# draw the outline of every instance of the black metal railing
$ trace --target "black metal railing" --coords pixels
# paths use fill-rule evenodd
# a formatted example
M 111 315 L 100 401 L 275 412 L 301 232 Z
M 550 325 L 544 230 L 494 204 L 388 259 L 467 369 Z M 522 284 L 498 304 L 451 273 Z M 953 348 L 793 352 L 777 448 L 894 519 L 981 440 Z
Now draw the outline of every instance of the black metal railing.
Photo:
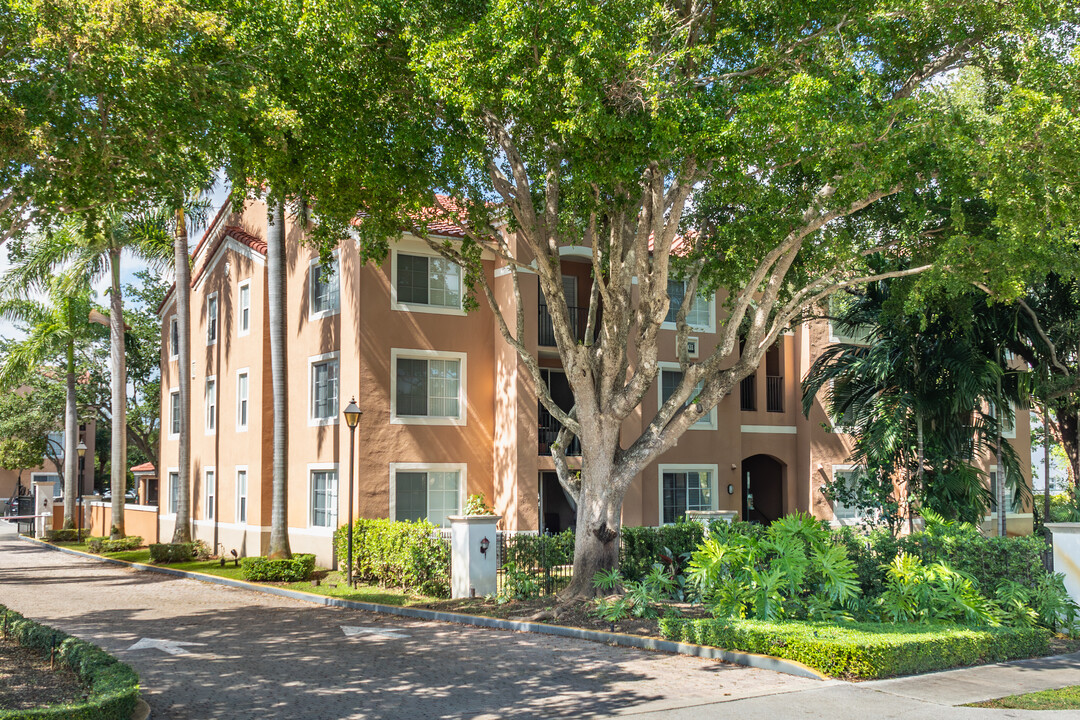
M 549 457 L 552 453 L 552 446 L 556 441 L 558 434 L 562 426 L 541 403 L 538 414 L 538 455 Z M 574 435 L 566 449 L 565 456 L 581 456 L 581 448 L 579 439 Z
M 781 376 L 767 376 L 766 393 L 766 408 L 768 412 L 780 413 L 784 412 L 784 378 Z
M 740 409 L 743 411 L 752 411 L 756 410 L 756 375 L 749 375 L 741 381 L 740 388 Z
M 574 533 L 569 531 L 557 534 L 513 533 L 498 531 L 496 537 L 497 587 L 501 593 L 522 598 L 555 594 L 569 583 L 573 575 Z
M 557 346 L 552 317 L 545 302 L 538 305 L 538 345 L 542 347 L 553 347 Z M 568 306 L 571 333 L 576 341 L 583 341 L 588 321 L 588 307 Z

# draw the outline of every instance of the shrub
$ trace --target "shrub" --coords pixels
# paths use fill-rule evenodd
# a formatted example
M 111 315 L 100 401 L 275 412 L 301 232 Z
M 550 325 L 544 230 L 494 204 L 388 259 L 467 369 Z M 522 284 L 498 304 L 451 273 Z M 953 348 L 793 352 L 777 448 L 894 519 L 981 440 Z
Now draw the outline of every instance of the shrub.
M 704 529 L 700 523 L 692 522 L 684 522 L 655 528 L 647 527 L 622 527 L 620 557 L 620 571 L 623 577 L 630 580 L 638 580 L 648 575 L 654 564 L 658 562 L 669 568 L 669 572 L 674 576 L 684 572 L 690 553 L 703 541 Z M 715 523 L 719 530 L 727 523 Z
M 97 554 L 128 551 L 136 549 L 143 546 L 143 538 L 140 536 L 127 536 L 115 540 L 104 537 L 92 537 L 87 540 L 87 547 L 89 552 Z
M 193 560 L 195 556 L 195 548 L 194 543 L 158 543 L 149 545 L 151 562 L 158 564 L 164 564 L 186 562 Z
M 138 677 L 133 669 L 94 645 L 28 619 L 0 605 L 0 625 L 4 630 L 5 636 L 14 640 L 24 647 L 34 648 L 46 653 L 56 646 L 58 660 L 72 669 L 89 689 L 89 695 L 85 700 L 26 711 L 18 710 L 0 710 L 0 720 L 46 719 L 67 720 L 128 720 L 134 711 L 139 695 Z
M 855 608 L 860 589 L 854 565 L 843 546 L 831 543 L 829 529 L 809 515 L 796 513 L 782 518 L 771 524 L 763 536 L 745 535 L 740 527 L 716 528 L 692 556 L 689 572 L 688 584 L 704 602 L 710 605 L 717 617 L 753 617 L 772 620 L 784 618 L 849 619 L 848 611 Z
M 78 528 L 69 529 L 49 530 L 45 532 L 45 540 L 48 542 L 77 542 L 80 540 Z
M 464 511 L 464 515 L 495 515 L 494 511 L 487 503 L 483 493 L 478 493 L 467 496 Z
M 450 593 L 450 546 L 438 534 L 438 528 L 426 521 L 412 522 L 393 521 L 386 519 L 357 519 L 353 525 L 354 576 L 365 582 L 370 582 L 436 597 L 448 597 Z M 343 526 L 335 532 L 335 548 L 342 567 L 347 563 L 348 526 Z
M 573 563 L 575 536 L 571 529 L 552 535 L 537 535 L 522 533 L 504 536 L 506 563 L 512 563 L 522 570 L 531 571 L 541 571 Z
M 316 557 L 312 554 L 297 554 L 291 558 L 271 559 L 263 557 L 246 557 L 241 559 L 241 572 L 243 579 L 256 582 L 301 582 L 309 579 L 314 570 Z
M 977 628 L 910 624 L 901 626 L 890 626 L 868 623 L 835 624 L 808 622 L 768 622 L 749 620 L 729 620 L 661 618 L 660 631 L 668 639 L 778 657 L 801 662 L 830 676 L 854 678 L 876 678 L 932 671 L 946 668 L 1047 654 L 1050 632 L 1037 628 Z

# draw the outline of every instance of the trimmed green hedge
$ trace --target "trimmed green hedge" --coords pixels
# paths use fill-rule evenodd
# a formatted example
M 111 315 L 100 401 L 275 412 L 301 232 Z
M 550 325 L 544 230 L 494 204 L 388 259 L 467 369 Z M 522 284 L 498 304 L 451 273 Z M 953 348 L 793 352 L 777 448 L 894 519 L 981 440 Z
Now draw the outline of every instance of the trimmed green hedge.
M 271 559 L 264 557 L 246 557 L 241 559 L 241 573 L 244 580 L 256 582 L 301 582 L 309 579 L 314 570 L 315 564 L 315 554 L 297 554 L 291 558 Z
M 81 539 L 77 528 L 69 529 L 47 530 L 44 539 L 48 542 L 77 542 Z M 88 531 L 82 530 L 84 536 Z
M 0 625 L 4 628 L 5 636 L 25 647 L 37 649 L 47 654 L 55 645 L 58 659 L 69 666 L 90 689 L 89 697 L 84 701 L 27 710 L 0 710 L 0 720 L 129 720 L 136 706 L 139 696 L 138 676 L 133 669 L 96 646 L 52 628 L 37 623 L 0 605 Z
M 195 543 L 158 543 L 149 545 L 150 556 L 152 563 L 163 564 L 186 562 L 193 560 L 195 556 Z
M 357 519 L 353 526 L 354 577 L 362 581 L 390 587 L 396 587 L 434 597 L 450 597 L 450 545 L 438 536 L 438 528 L 426 521 L 408 522 L 385 519 Z M 343 573 L 347 564 L 347 526 L 342 526 L 334 534 L 335 548 Z
M 861 623 L 842 625 L 814 622 L 662 618 L 660 622 L 660 631 L 666 639 L 795 660 L 833 677 L 870 679 L 940 670 L 948 668 L 1048 654 L 1050 633 L 1041 628 L 973 628 L 933 625 L 910 625 L 902 626 Z
M 648 574 L 654 564 L 659 562 L 666 565 L 675 564 L 677 574 L 685 570 L 686 563 L 684 556 L 696 549 L 703 539 L 703 525 L 696 522 L 681 522 L 676 524 L 653 527 L 621 527 L 620 572 L 625 579 L 638 580 Z
M 129 551 L 137 549 L 143 546 L 144 542 L 142 536 L 126 536 L 115 540 L 104 537 L 92 537 L 88 539 L 87 544 L 88 551 L 95 554 Z

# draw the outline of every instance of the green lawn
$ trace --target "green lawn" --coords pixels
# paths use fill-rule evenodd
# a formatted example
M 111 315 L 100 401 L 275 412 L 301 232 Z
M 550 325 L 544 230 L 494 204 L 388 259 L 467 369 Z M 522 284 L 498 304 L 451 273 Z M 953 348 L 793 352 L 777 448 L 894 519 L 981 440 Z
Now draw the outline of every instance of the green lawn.
M 288 583 L 255 583 L 275 587 L 284 587 L 292 590 L 355 601 L 400 606 L 434 602 L 436 598 L 412 595 L 397 589 L 366 585 L 358 585 L 354 590 L 347 587 L 343 573 L 316 568 L 317 585 L 312 581 Z M 243 581 L 240 568 L 229 558 L 223 568 L 218 560 L 196 561 L 169 564 L 161 566 L 183 571 L 201 573 Z M 134 563 L 151 564 L 148 547 L 135 550 L 102 554 L 102 556 Z M 86 543 L 54 543 L 58 546 L 89 553 Z
M 970 704 L 971 707 L 978 707 L 1004 709 L 1043 710 L 1057 710 L 1080 709 L 1080 684 L 1055 690 L 1049 690 L 1011 696 L 983 702 Z

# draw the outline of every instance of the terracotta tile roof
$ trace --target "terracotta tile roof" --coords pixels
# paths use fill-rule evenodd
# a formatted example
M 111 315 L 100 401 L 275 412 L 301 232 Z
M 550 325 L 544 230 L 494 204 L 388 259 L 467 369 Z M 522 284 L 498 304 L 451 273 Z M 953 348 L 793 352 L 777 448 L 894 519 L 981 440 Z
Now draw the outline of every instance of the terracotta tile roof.
M 130 468 L 133 473 L 144 473 L 155 472 L 155 466 L 150 462 L 146 462 Z
M 466 210 L 452 198 L 445 195 L 435 194 L 435 203 L 432 207 L 424 209 L 417 214 L 416 219 L 424 224 L 430 234 L 445 237 L 466 238 L 466 231 L 457 221 L 457 215 L 466 216 Z M 353 225 L 361 225 L 366 214 L 361 211 L 353 221 Z M 410 229 L 418 229 L 418 225 Z
M 200 255 L 203 248 L 208 242 L 213 242 L 212 246 L 208 248 L 203 263 L 192 273 L 191 287 L 194 288 L 223 242 L 230 238 L 265 256 L 267 250 L 266 241 L 248 232 L 239 226 L 228 225 L 223 228 L 215 227 L 221 217 L 222 212 L 230 205 L 226 202 L 200 240 L 191 257 L 196 258 Z M 175 289 L 175 283 L 169 290 L 156 311 L 160 313 L 171 298 Z M 219 228 L 221 232 L 211 233 Z

